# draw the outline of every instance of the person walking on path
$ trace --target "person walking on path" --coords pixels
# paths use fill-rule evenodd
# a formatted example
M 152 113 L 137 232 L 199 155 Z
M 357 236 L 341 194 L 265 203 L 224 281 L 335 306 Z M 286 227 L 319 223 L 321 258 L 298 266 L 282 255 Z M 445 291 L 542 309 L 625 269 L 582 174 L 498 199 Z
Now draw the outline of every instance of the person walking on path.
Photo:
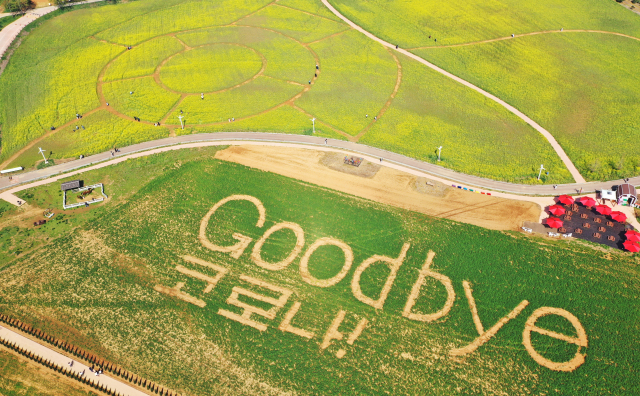
M 327 143 L 328 139 L 325 139 L 325 146 Z

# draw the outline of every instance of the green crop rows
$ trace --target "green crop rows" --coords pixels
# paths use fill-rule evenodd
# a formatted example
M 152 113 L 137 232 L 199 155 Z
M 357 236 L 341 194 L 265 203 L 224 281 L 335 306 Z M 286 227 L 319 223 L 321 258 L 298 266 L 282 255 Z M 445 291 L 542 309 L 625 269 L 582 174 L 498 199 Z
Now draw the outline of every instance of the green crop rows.
M 86 183 L 104 181 L 112 202 L 89 211 L 72 211 L 23 237 L 26 243 L 50 232 L 50 239 L 24 250 L 13 236 L 25 232 L 20 228 L 3 228 L 1 241 L 11 253 L 0 260 L 0 309 L 111 360 L 143 376 L 188 394 L 277 394 L 291 392 L 306 394 L 552 394 L 596 393 L 633 394 L 640 392 L 635 368 L 640 361 L 636 319 L 640 314 L 638 260 L 625 253 L 603 252 L 564 241 L 553 243 L 434 218 L 378 204 L 272 174 L 213 159 L 214 148 L 195 150 L 183 150 L 137 159 L 82 175 Z M 555 372 L 536 363 L 523 347 L 523 328 L 528 316 L 541 307 L 561 308 L 576 316 L 587 333 L 588 347 L 579 349 L 586 361 L 571 373 Z M 455 297 L 450 313 L 432 323 L 407 319 L 401 314 L 429 250 L 436 252 L 430 269 L 451 279 Z M 317 239 L 331 236 L 346 243 L 354 251 L 353 265 L 336 285 L 324 288 L 305 283 L 300 274 L 300 257 Z M 357 300 L 350 285 L 357 267 L 373 254 L 397 258 L 404 243 L 411 244 L 381 310 Z M 250 258 L 252 250 L 267 229 L 280 222 L 296 222 L 304 232 L 302 251 L 286 268 L 274 271 L 260 267 Z M 264 332 L 221 315 L 219 309 L 243 313 L 227 299 L 239 287 L 276 299 L 281 294 L 249 283 L 240 276 L 249 276 L 293 292 L 272 320 L 255 314 L 250 318 L 267 326 Z M 225 204 L 212 216 L 205 233 L 211 242 L 224 247 L 238 242 L 231 235 L 237 232 L 254 240 L 239 258 L 205 248 L 197 238 L 201 220 L 215 203 L 236 193 L 257 197 L 266 209 L 266 223 L 257 228 L 258 212 L 252 202 L 235 201 Z M 525 299 L 530 304 L 477 350 L 463 358 L 450 358 L 449 350 L 467 345 L 478 337 L 462 282 L 469 281 L 484 328 L 489 329 Z M 340 248 L 321 246 L 309 259 L 309 273 L 324 280 L 337 274 L 346 259 Z M 558 362 L 569 361 L 578 350 L 577 346 L 534 332 L 531 345 L 547 359 Z M 428 276 L 412 312 L 431 314 L 442 308 L 447 295 L 442 284 Z M 261 258 L 271 264 L 285 258 L 297 242 L 293 232 L 286 230 L 274 233 L 261 248 Z M 364 271 L 359 283 L 365 296 L 377 298 L 390 269 L 380 261 Z M 230 270 L 209 292 L 204 289 L 207 283 L 176 270 L 181 267 L 213 277 L 219 272 L 182 259 L 187 254 Z M 42 207 L 59 199 L 57 183 L 20 193 Z M 560 316 L 542 317 L 535 325 L 572 337 L 577 334 L 572 325 Z M 302 303 L 290 325 L 313 333 L 311 340 L 278 328 L 295 302 Z M 338 330 L 345 335 L 322 348 L 325 333 L 340 310 L 347 312 Z M 204 302 L 204 308 L 158 291 L 158 285 L 171 288 L 183 282 L 180 291 Z M 362 318 L 368 322 L 352 345 L 345 341 Z M 241 295 L 240 301 L 266 310 L 274 305 Z M 341 348 L 347 353 L 341 358 L 335 357 Z M 10 209 L 0 219 L 13 214 Z

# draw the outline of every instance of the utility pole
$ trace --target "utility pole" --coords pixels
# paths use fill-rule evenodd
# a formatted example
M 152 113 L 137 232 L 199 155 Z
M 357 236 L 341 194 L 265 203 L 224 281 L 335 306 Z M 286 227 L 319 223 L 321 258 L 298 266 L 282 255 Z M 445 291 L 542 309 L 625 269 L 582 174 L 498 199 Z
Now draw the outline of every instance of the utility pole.
M 539 171 L 538 180 L 540 180 L 541 174 L 542 171 L 545 170 L 547 170 L 543 167 L 542 163 Z
M 439 146 L 438 149 L 438 160 L 437 160 L 438 162 L 441 161 L 441 150 L 443 146 Z
M 312 119 L 311 119 L 313 126 L 313 132 L 315 135 L 315 121 L 316 119 L 314 118 Z
M 39 153 L 42 154 L 45 164 L 48 164 L 48 160 L 46 158 L 44 152 L 45 154 L 45 150 L 43 150 L 43 149 L 39 147 Z
M 183 117 L 181 114 L 179 117 L 178 115 L 179 121 L 180 119 L 181 129 L 184 130 L 184 126 L 182 121 Z

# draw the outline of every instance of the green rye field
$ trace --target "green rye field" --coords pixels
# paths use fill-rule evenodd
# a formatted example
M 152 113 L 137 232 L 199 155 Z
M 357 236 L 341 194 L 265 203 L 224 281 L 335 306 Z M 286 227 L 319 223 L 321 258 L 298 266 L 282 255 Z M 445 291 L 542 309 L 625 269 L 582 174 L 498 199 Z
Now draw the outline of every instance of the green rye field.
M 475 394 L 637 394 L 640 390 L 636 367 L 640 360 L 636 318 L 640 315 L 638 256 L 561 241 L 551 242 L 508 232 L 497 232 L 398 209 L 214 158 L 216 148 L 184 150 L 141 158 L 81 175 L 86 183 L 104 182 L 110 200 L 94 208 L 69 211 L 38 229 L 4 225 L 1 232 L 4 255 L 0 260 L 0 309 L 157 382 L 188 394 Z M 21 192 L 20 197 L 39 207 L 60 204 L 58 183 Z M 7 224 L 20 209 L 2 206 L 0 224 Z M 469 301 L 475 301 L 476 319 Z

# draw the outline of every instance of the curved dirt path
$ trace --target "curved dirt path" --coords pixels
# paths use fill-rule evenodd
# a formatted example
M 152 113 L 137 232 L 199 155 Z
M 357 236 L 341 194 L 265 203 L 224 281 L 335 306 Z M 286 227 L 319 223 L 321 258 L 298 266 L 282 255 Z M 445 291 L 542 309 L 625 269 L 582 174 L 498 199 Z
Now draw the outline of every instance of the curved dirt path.
M 496 102 L 527 123 L 544 136 L 549 142 L 569 171 L 577 183 L 584 183 L 586 182 L 561 146 L 549 132 L 519 110 L 492 94 L 456 76 L 412 53 L 406 50 L 399 48 L 375 36 L 354 23 L 345 17 L 339 12 L 326 0 L 322 0 L 322 3 L 333 13 L 354 29 L 362 33 L 371 39 L 379 43 L 388 48 L 394 49 L 400 53 L 423 64 L 436 71 L 471 89 Z
M 553 30 L 534 32 L 513 35 L 514 37 L 510 36 L 491 39 L 473 42 L 438 46 L 428 46 L 409 48 L 407 50 L 431 49 L 442 48 L 447 48 L 469 46 L 495 42 L 522 37 L 545 34 L 560 33 L 594 33 L 614 35 L 640 41 L 640 38 L 620 33 L 596 30 L 577 30 Z

